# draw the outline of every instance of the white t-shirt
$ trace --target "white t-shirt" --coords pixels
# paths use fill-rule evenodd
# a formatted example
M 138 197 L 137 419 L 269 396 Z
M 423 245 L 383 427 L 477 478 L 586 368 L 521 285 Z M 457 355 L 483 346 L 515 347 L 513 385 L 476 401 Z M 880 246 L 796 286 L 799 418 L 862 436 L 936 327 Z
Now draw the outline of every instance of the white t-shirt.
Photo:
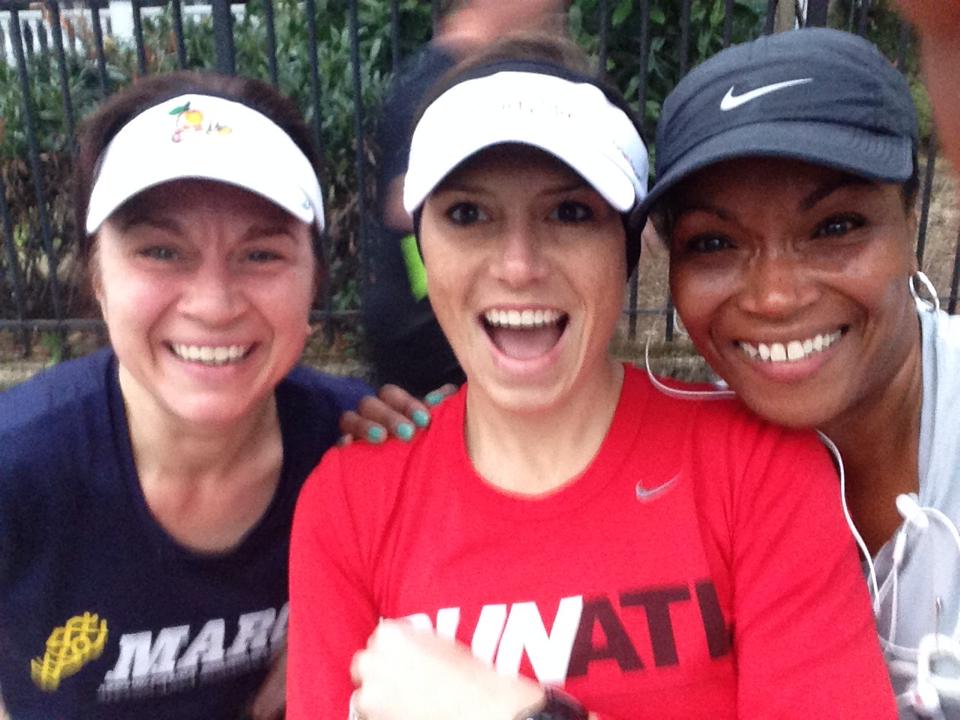
M 919 444 L 919 523 L 907 520 L 874 559 L 880 591 L 877 616 L 879 632 L 901 709 L 901 718 L 939 718 L 960 720 L 960 534 L 956 531 L 960 523 L 960 316 L 952 316 L 918 301 L 918 311 L 921 327 L 923 392 Z M 926 693 L 931 712 L 924 714 L 913 708 L 919 680 L 920 691 Z M 939 713 L 932 708 L 939 702 Z

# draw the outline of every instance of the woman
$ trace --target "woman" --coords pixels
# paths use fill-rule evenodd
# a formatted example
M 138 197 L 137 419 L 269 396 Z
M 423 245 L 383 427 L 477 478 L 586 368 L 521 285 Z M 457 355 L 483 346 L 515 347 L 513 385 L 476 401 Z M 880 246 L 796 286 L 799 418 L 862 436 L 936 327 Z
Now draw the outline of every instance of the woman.
M 875 556 L 874 602 L 878 625 L 905 718 L 930 712 L 937 706 L 960 718 L 958 620 L 960 609 L 960 438 L 953 411 L 960 399 L 960 320 L 937 310 L 913 252 L 918 137 L 916 116 L 906 80 L 871 44 L 859 37 L 831 30 L 807 30 L 764 38 L 720 53 L 690 73 L 666 100 L 658 131 L 657 182 L 646 203 L 670 249 L 672 290 L 678 312 L 698 349 L 744 403 L 767 420 L 797 428 L 819 428 L 838 446 L 845 471 L 845 503 L 870 555 Z
M 833 495 L 836 478 L 815 437 L 760 424 L 733 402 L 691 405 L 660 395 L 642 374 L 611 359 L 607 348 L 620 314 L 625 280 L 636 261 L 640 231 L 633 212 L 644 195 L 648 156 L 624 101 L 575 64 L 556 41 L 514 38 L 461 66 L 439 86 L 415 128 L 403 198 L 415 220 L 437 317 L 469 379 L 460 393 L 436 410 L 430 429 L 408 445 L 356 446 L 330 452 L 304 488 L 295 517 L 291 551 L 291 620 L 288 718 L 336 717 L 391 718 L 812 717 L 828 706 L 837 717 L 891 718 L 893 709 L 852 544 Z
M 111 98 L 81 129 L 76 170 L 77 218 L 85 230 L 81 250 L 113 347 L 56 368 L 0 397 L 0 686 L 13 718 L 200 718 L 277 717 L 283 706 L 283 661 L 265 685 L 268 670 L 286 643 L 288 538 L 295 498 L 309 471 L 338 437 L 337 419 L 367 391 L 365 385 L 295 367 L 310 330 L 308 317 L 321 267 L 319 237 L 325 221 L 309 132 L 293 105 L 259 81 L 182 72 L 145 79 Z

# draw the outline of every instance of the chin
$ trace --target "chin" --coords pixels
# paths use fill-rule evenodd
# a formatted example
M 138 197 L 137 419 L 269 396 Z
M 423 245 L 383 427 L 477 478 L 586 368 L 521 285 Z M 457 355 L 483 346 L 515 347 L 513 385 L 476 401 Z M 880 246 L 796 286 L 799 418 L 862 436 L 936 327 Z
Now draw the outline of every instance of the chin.
M 739 396 L 745 405 L 756 414 L 765 420 L 771 423 L 793 429 L 817 429 L 826 424 L 835 414 L 822 407 L 813 406 L 803 401 L 795 402 L 788 398 L 777 401 L 771 401 L 770 397 L 755 397 L 748 394 Z

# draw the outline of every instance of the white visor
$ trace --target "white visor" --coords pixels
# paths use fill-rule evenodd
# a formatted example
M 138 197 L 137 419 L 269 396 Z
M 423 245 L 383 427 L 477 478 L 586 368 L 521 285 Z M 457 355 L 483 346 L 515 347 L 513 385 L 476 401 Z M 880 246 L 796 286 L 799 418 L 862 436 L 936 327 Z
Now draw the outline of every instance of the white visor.
M 243 188 L 266 198 L 305 223 L 313 223 L 321 232 L 324 227 L 322 192 L 314 169 L 305 155 L 284 130 L 259 112 L 243 104 L 214 96 L 188 94 L 159 103 L 133 118 L 116 134 L 100 157 L 97 174 L 90 197 L 85 226 L 87 234 L 95 233 L 102 223 L 125 202 L 144 190 L 169 181 L 190 178 L 215 180 Z
M 442 94 L 424 112 L 413 133 L 403 198 L 405 209 L 411 214 L 421 206 L 427 197 L 454 168 L 480 150 L 503 143 L 520 143 L 538 148 L 558 158 L 581 176 L 618 212 L 627 213 L 637 206 L 647 193 L 648 155 L 638 131 L 625 112 L 610 101 L 599 87 L 586 81 L 574 81 L 553 75 L 526 71 L 503 70 L 499 72 L 459 83 Z

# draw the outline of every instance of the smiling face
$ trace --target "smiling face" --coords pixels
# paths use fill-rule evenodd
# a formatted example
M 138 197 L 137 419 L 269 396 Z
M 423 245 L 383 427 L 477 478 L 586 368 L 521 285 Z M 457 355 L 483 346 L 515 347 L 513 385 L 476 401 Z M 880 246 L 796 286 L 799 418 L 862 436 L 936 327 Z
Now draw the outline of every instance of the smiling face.
M 692 176 L 671 193 L 671 286 L 676 307 L 696 346 L 712 366 L 755 412 L 775 422 L 797 427 L 825 427 L 859 410 L 898 382 L 897 376 L 912 352 L 919 352 L 917 317 L 906 283 L 915 265 L 911 246 L 915 228 L 898 184 L 877 184 L 827 168 L 794 161 L 756 158 L 717 164 Z
M 314 292 L 315 267 L 309 226 L 257 195 L 224 184 L 189 180 L 165 184 L 138 195 L 110 217 L 99 232 L 93 264 L 94 288 L 121 367 L 121 384 L 129 412 L 136 413 L 143 402 L 179 423 L 208 428 L 231 424 L 264 406 L 277 384 L 299 359 L 308 331 L 308 315 Z
M 467 376 L 472 392 L 481 394 L 500 407 L 518 413 L 551 408 L 578 392 L 596 392 L 612 379 L 613 369 L 607 351 L 621 308 L 625 272 L 624 229 L 619 213 L 567 166 L 541 152 L 509 144 L 486 151 L 453 173 L 429 196 L 423 207 L 420 233 L 432 307 Z

